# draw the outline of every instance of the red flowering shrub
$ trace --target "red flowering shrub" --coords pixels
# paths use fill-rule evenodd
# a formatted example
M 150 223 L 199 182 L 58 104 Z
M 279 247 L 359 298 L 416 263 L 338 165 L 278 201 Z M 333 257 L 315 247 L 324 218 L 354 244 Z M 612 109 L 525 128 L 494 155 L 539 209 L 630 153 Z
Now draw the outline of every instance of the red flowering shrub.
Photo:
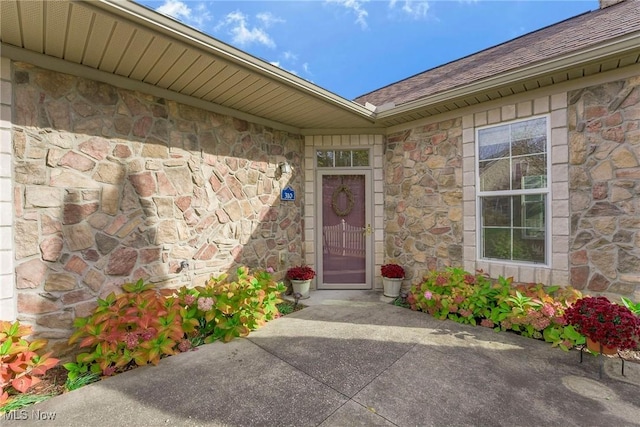
M 287 272 L 287 277 L 291 280 L 310 280 L 314 278 L 316 274 L 312 268 L 308 266 L 297 266 L 290 268 Z
M 212 277 L 202 286 L 191 288 L 184 286 L 179 289 L 158 289 L 142 280 L 121 286 L 124 292 L 118 295 L 111 293 L 104 299 L 98 299 L 98 306 L 90 316 L 76 318 L 74 325 L 76 329 L 68 343 L 79 342 L 79 347 L 87 350 L 77 355 L 75 364 L 71 362 L 64 365 L 71 377 L 89 371 L 106 376 L 129 369 L 135 365 L 158 364 L 161 358 L 189 350 L 193 347 L 219 340 L 227 342 L 236 337 L 244 336 L 278 315 L 279 296 L 285 289 L 284 285 L 274 281 L 269 273 L 265 271 L 250 273 L 248 267 L 238 267 L 234 280 L 230 280 L 228 274 Z
M 386 264 L 381 266 L 381 276 L 388 278 L 405 278 L 405 273 L 404 269 L 400 265 L 391 263 L 392 264 Z
M 594 341 L 602 343 L 602 345 L 619 349 L 633 349 L 637 347 L 640 336 L 640 318 L 630 311 L 627 307 L 611 302 L 605 297 L 586 297 L 579 300 L 571 307 L 565 311 L 564 316 L 567 323 L 575 326 L 577 331 Z
M 29 325 L 22 325 L 18 322 L 0 321 L 0 408 L 10 401 L 10 394 L 26 393 L 32 386 L 38 383 L 43 375 L 60 361 L 51 357 L 51 352 L 42 354 L 41 349 L 46 346 L 47 340 L 41 339 L 29 340 L 25 339 L 34 332 Z

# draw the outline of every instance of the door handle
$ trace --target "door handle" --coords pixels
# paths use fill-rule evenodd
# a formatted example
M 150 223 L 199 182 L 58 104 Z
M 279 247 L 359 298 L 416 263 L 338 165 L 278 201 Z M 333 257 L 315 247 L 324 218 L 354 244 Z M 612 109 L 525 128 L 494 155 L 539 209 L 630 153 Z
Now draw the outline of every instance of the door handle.
M 369 224 L 368 223 L 366 228 L 363 228 L 363 233 L 366 237 L 367 236 L 371 235 L 373 231 L 371 225 Z

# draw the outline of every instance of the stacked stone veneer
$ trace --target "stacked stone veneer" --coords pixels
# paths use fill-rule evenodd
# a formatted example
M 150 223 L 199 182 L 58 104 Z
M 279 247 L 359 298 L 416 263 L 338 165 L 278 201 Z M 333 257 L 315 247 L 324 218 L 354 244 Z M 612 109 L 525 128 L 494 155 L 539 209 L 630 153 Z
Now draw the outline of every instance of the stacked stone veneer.
M 384 169 L 385 192 L 384 211 L 385 228 L 384 247 L 386 262 L 395 262 L 405 267 L 407 282 L 416 282 L 427 271 L 453 265 L 462 265 L 463 256 L 462 203 L 462 122 L 459 118 L 425 125 L 388 135 L 386 149 Z
M 301 199 L 280 204 L 280 189 L 286 185 L 301 188 L 302 137 L 282 132 L 142 93 L 120 89 L 110 85 L 14 63 L 13 77 L 15 102 L 13 136 L 16 283 L 18 318 L 34 323 L 43 337 L 57 338 L 66 336 L 75 316 L 87 316 L 97 298 L 117 289 L 120 284 L 141 278 L 166 286 L 201 283 L 211 275 L 232 270 L 238 265 L 278 268 L 279 251 L 302 254 Z M 294 174 L 280 177 L 276 165 L 286 158 L 293 166 Z M 190 266 L 181 270 L 180 262 L 187 260 Z
M 628 79 L 587 88 L 569 93 L 570 190 L 571 194 L 571 245 L 570 249 L 571 283 L 574 287 L 593 293 L 608 292 L 633 296 L 636 301 L 640 299 L 640 103 L 640 76 Z

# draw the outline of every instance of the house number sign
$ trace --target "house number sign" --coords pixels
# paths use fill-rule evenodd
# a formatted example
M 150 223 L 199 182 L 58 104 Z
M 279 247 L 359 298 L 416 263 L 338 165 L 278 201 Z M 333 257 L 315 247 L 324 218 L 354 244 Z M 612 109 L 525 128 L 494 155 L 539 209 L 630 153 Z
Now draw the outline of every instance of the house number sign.
M 295 199 L 295 192 L 290 186 L 286 186 L 281 192 L 281 200 L 286 201 L 294 201 Z

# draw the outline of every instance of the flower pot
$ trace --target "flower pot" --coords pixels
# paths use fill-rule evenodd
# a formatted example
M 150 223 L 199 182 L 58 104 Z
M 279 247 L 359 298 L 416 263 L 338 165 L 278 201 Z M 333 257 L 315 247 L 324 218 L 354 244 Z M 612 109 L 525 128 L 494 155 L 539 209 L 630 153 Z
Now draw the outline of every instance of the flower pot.
M 404 278 L 391 278 L 383 277 L 383 284 L 384 288 L 383 295 L 389 297 L 399 297 L 400 293 L 401 286 Z
M 295 293 L 299 293 L 302 295 L 301 299 L 306 299 L 310 297 L 310 292 L 309 294 L 311 280 L 298 280 L 290 279 L 292 286 L 294 295 Z
M 590 339 L 590 338 L 586 337 L 586 344 L 588 349 L 593 352 L 597 353 L 601 353 L 607 355 L 613 355 L 617 354 L 617 349 L 612 347 L 609 347 L 602 345 L 602 352 L 601 349 L 601 344 Z

